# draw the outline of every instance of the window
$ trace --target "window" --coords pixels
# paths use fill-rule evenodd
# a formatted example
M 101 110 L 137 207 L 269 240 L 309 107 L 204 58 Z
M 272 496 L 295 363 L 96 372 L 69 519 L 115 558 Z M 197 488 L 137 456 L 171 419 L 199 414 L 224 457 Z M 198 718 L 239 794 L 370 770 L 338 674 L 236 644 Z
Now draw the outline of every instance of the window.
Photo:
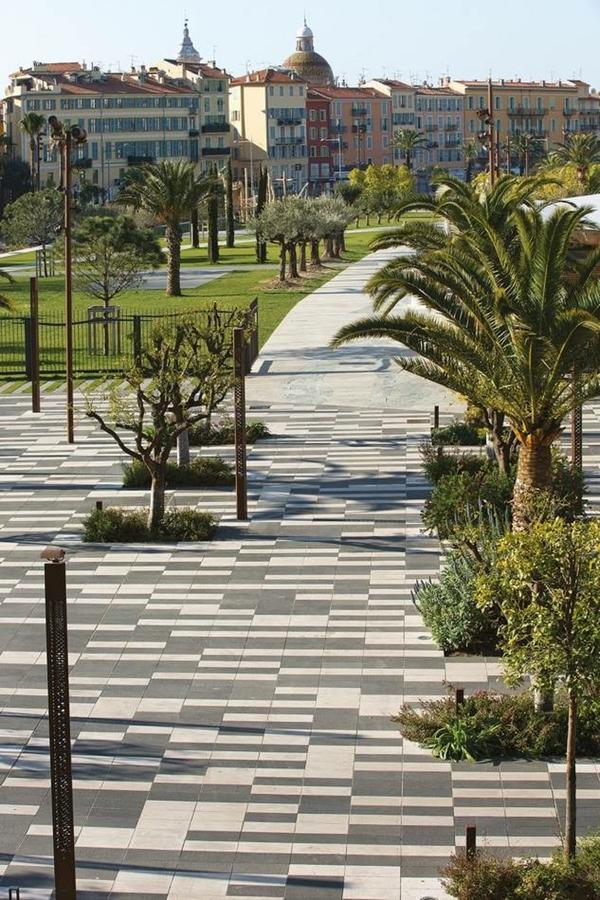
M 324 109 L 320 109 L 319 112 L 319 117 L 320 121 L 326 121 L 326 110 Z
M 325 157 L 329 156 L 329 149 L 327 145 L 328 144 L 322 144 L 320 150 L 320 154 L 323 158 L 324 155 Z
M 317 149 L 314 145 L 310 147 L 310 156 L 312 157 L 316 157 L 317 155 Z
M 495 99 L 495 108 L 496 110 L 500 110 L 502 108 L 501 103 L 501 98 L 500 96 L 496 96 Z
M 325 163 L 321 164 L 321 172 L 322 176 L 328 178 L 330 175 L 330 167 L 329 163 Z
M 311 140 L 316 140 L 317 138 L 317 128 L 315 127 L 311 127 L 310 130 L 310 136 Z
M 317 179 L 319 176 L 319 165 L 317 162 L 316 164 L 312 163 L 310 166 L 310 177 L 313 179 Z
M 309 120 L 312 121 L 316 121 L 317 116 L 317 112 L 316 110 L 311 108 L 309 111 Z
M 275 86 L 271 85 L 269 87 L 269 96 L 274 96 L 274 87 Z
M 294 88 L 295 87 L 291 86 L 289 88 L 289 95 L 292 96 L 294 95 Z
M 327 129 L 325 128 L 321 128 L 320 131 L 320 136 L 321 140 L 325 140 L 327 137 Z
M 279 91 L 279 96 L 284 96 L 284 87 L 282 86 L 280 86 Z
M 468 99 L 468 109 L 472 110 L 473 108 L 474 110 L 474 98 L 473 96 L 469 96 Z

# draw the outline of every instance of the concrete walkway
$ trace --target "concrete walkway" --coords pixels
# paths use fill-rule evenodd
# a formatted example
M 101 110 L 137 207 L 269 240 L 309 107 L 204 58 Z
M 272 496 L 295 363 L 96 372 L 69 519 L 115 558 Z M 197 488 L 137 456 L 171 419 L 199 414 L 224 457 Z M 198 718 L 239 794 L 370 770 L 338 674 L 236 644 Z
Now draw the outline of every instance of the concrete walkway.
M 223 900 L 419 900 L 445 897 L 438 870 L 463 842 L 465 824 L 476 822 L 481 845 L 501 853 L 548 856 L 560 842 L 559 815 L 565 815 L 563 762 L 451 764 L 402 739 L 391 717 L 403 704 L 446 695 L 448 681 L 471 691 L 498 684 L 498 660 L 442 656 L 410 600 L 415 582 L 439 571 L 439 544 L 422 533 L 419 513 L 428 488 L 421 474 L 419 447 L 430 426 L 430 398 L 414 397 L 426 410 L 395 408 L 392 370 L 370 361 L 371 348 L 362 348 L 363 370 L 347 374 L 345 355 L 327 351 L 329 336 L 367 303 L 360 288 L 375 262 L 369 259 L 340 275 L 286 318 L 259 362 L 281 365 L 280 373 L 249 378 L 250 416 L 266 420 L 274 435 L 249 453 L 250 522 L 236 523 L 232 490 L 176 491 L 169 502 L 211 510 L 222 518 L 216 540 L 209 544 L 95 546 L 80 542 L 82 520 L 100 499 L 107 505 L 144 506 L 145 491 L 122 491 L 122 455 L 89 421 L 78 415 L 75 447 L 65 443 L 63 393 L 43 397 L 43 414 L 32 415 L 25 395 L 0 396 L 0 822 L 2 838 L 1 892 L 19 884 L 22 898 L 49 899 L 53 881 L 47 728 L 42 549 L 49 542 L 67 547 L 72 721 L 78 900 Z M 578 820 L 582 832 L 598 825 L 600 766 L 592 759 L 578 764 Z M 600 444 L 599 409 L 585 413 L 586 459 L 598 466 Z
M 459 411 L 462 406 L 451 393 L 400 370 L 393 358 L 412 354 L 404 348 L 389 341 L 359 341 L 334 351 L 329 346 L 331 340 L 342 325 L 372 314 L 372 302 L 364 290 L 368 280 L 394 254 L 390 251 L 379 251 L 352 265 L 297 304 L 278 327 L 264 346 L 253 370 L 255 374 L 249 382 L 249 397 L 253 400 L 272 403 L 296 402 L 343 406 L 429 410 L 436 404 L 449 411 Z M 397 306 L 399 311 L 416 303 L 408 299 Z

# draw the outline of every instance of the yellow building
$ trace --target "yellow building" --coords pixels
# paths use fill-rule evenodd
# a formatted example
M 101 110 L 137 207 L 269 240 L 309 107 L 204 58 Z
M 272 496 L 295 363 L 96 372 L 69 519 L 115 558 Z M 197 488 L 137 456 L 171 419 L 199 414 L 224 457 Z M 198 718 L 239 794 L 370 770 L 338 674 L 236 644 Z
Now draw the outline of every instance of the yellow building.
M 276 67 L 253 72 L 232 80 L 230 101 L 234 179 L 248 185 L 249 197 L 256 193 L 258 167 L 261 163 L 267 168 L 273 192 L 277 195 L 300 192 L 307 183 L 307 143 L 306 130 L 307 108 L 307 84 L 294 72 Z
M 534 82 L 501 79 L 493 81 L 493 116 L 497 136 L 502 143 L 509 137 L 521 133 L 529 133 L 538 137 L 544 149 L 551 150 L 557 144 L 563 142 L 566 135 L 573 132 L 600 130 L 600 99 L 587 82 L 576 80 L 550 82 L 546 81 Z M 446 79 L 446 85 L 464 97 L 465 141 L 475 141 L 482 128 L 477 112 L 488 108 L 488 81 L 467 81 Z

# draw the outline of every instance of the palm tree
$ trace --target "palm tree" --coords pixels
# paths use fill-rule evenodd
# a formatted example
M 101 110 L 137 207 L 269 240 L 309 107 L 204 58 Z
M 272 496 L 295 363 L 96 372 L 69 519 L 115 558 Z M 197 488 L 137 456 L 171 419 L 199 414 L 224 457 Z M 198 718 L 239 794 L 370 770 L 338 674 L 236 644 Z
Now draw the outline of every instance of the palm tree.
M 412 172 L 412 164 L 415 151 L 420 147 L 427 143 L 426 138 L 419 134 L 416 130 L 404 129 L 397 132 L 392 139 L 392 147 L 400 152 L 404 158 L 407 169 Z
M 30 164 L 32 179 L 32 191 L 40 190 L 41 169 L 40 164 L 41 139 L 45 121 L 44 116 L 34 112 L 29 112 L 20 120 L 20 128 L 29 136 L 30 158 Z
M 194 165 L 186 161 L 173 162 L 165 161 L 158 164 L 148 164 L 129 170 L 117 200 L 123 205 L 151 213 L 157 221 L 166 226 L 166 238 L 168 265 L 167 296 L 181 296 L 180 274 L 182 233 L 180 223 L 189 213 L 206 195 L 209 189 L 209 184 L 206 178 L 197 176 Z
M 588 182 L 592 165 L 600 163 L 600 139 L 596 133 L 575 133 L 565 136 L 564 144 L 559 144 L 551 154 L 551 159 L 561 165 L 572 164 L 576 169 L 582 193 L 587 193 L 589 189 Z
M 532 165 L 540 158 L 542 151 L 540 144 L 541 139 L 534 134 L 527 132 L 518 133 L 511 137 L 511 149 L 514 150 L 518 160 L 520 176 L 529 176 Z
M 474 165 L 479 157 L 479 149 L 472 140 L 463 144 L 463 157 L 465 164 L 465 176 L 467 183 L 470 183 L 472 179 Z
M 439 232 L 428 250 L 426 230 L 421 227 L 419 239 L 425 250 L 395 259 L 374 276 L 369 286 L 377 307 L 384 311 L 342 328 L 333 340 L 335 346 L 364 337 L 389 337 L 419 355 L 396 360 L 402 368 L 464 396 L 481 409 L 493 409 L 506 416 L 520 445 L 513 505 L 514 529 L 522 529 L 528 526 L 532 495 L 551 486 L 551 446 L 561 434 L 564 417 L 577 405 L 600 394 L 600 286 L 594 271 L 600 262 L 600 248 L 593 249 L 579 262 L 572 258 L 573 235 L 585 225 L 586 208 L 559 207 L 548 216 L 530 200 L 538 179 L 525 180 L 503 176 L 483 201 L 471 187 L 445 178 L 445 221 L 453 227 L 449 236 Z M 428 312 L 392 313 L 396 301 L 409 294 L 417 297 Z M 515 194 L 528 202 L 514 204 L 511 184 L 526 182 Z M 495 226 L 493 217 L 504 207 L 504 220 Z

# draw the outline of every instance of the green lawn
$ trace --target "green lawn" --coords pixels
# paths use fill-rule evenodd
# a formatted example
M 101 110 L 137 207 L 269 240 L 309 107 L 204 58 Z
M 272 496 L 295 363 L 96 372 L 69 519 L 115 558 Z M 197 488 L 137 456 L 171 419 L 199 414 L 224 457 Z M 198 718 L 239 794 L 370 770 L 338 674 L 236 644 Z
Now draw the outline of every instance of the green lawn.
M 35 266 L 35 251 L 31 251 L 29 252 L 16 254 L 0 258 L 0 268 L 4 268 L 10 266 Z
M 340 263 L 331 263 L 317 276 L 303 277 L 295 286 L 285 289 L 271 286 L 278 271 L 274 268 L 254 267 L 249 271 L 234 271 L 198 288 L 184 290 L 182 298 L 169 298 L 160 290 L 137 290 L 124 292 L 115 301 L 123 313 L 162 313 L 200 310 L 216 303 L 221 308 L 245 308 L 256 296 L 259 306 L 259 346 L 263 345 L 273 331 L 297 302 L 320 286 L 340 271 Z M 22 373 L 23 341 L 23 325 L 19 322 L 11 324 L 10 329 L 0 329 L 0 371 L 5 370 L 9 359 L 16 378 Z M 61 319 L 64 308 L 64 280 L 62 276 L 39 280 L 39 304 L 41 316 L 48 314 Z M 13 284 L 2 284 L 2 293 L 13 301 L 13 312 L 27 316 L 29 309 L 29 273 L 17 273 Z M 59 328 L 42 328 L 40 337 L 43 369 L 45 360 L 61 367 L 63 357 L 62 336 Z M 368 254 L 372 233 L 348 234 L 344 263 L 349 264 Z M 76 368 L 78 368 L 77 353 L 81 353 L 81 371 L 91 371 L 85 347 L 87 340 L 87 325 L 81 324 L 75 328 Z M 74 295 L 74 319 L 83 322 L 87 317 L 86 312 L 89 305 L 95 305 L 90 297 L 76 291 Z M 276 263 L 277 247 L 269 247 L 269 262 Z M 242 256 L 245 249 L 243 245 L 229 252 Z

